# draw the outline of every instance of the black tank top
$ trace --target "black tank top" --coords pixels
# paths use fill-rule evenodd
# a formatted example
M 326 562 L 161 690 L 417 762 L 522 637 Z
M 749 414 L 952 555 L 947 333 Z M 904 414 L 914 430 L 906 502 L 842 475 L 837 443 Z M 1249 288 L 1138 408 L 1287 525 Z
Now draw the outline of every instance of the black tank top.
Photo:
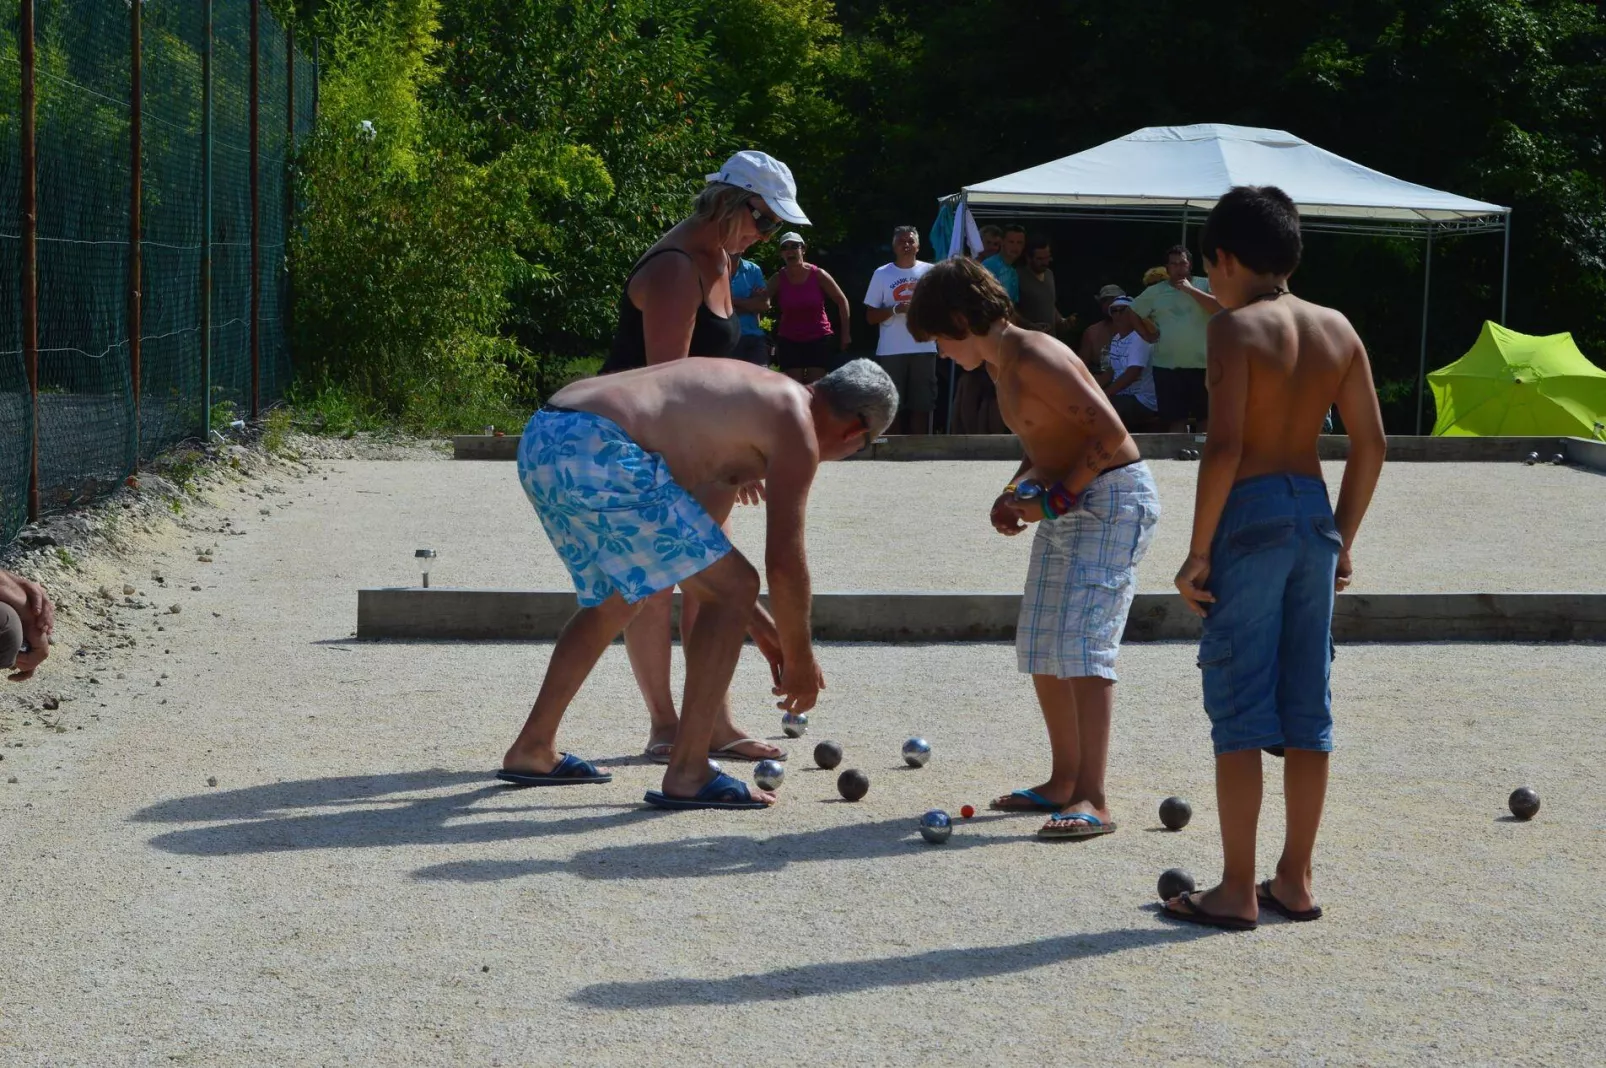
M 665 252 L 674 252 L 691 257 L 684 249 L 664 248 L 648 254 L 638 262 L 627 279 L 619 300 L 619 318 L 610 353 L 599 373 L 607 374 L 646 366 L 643 313 L 630 301 L 628 288 L 636 273 L 652 258 Z M 733 351 L 740 337 L 740 323 L 734 313 L 726 319 L 716 315 L 700 299 L 696 312 L 688 356 L 713 357 L 727 357 Z

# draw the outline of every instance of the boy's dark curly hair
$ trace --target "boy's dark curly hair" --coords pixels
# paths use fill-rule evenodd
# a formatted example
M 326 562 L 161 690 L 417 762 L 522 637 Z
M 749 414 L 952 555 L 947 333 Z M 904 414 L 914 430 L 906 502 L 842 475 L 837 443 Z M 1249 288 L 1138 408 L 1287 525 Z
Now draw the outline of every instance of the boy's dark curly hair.
M 920 342 L 940 338 L 963 339 L 967 334 L 986 335 L 997 321 L 1007 318 L 1012 307 L 1008 294 L 990 272 L 971 259 L 956 257 L 938 262 L 917 283 L 907 317 L 907 326 L 912 336 Z

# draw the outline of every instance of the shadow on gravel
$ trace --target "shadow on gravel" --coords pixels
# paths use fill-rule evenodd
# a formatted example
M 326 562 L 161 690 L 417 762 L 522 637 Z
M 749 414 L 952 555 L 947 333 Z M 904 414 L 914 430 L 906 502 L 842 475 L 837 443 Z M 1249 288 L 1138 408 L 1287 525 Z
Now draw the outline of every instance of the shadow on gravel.
M 1023 838 L 1017 833 L 990 836 L 961 830 L 940 848 L 924 843 L 908 817 L 761 837 L 737 835 L 691 837 L 663 842 L 638 842 L 581 851 L 568 860 L 494 861 L 449 862 L 416 870 L 414 878 L 450 881 L 481 882 L 562 871 L 587 879 L 612 880 L 693 878 L 746 874 L 774 874 L 793 864 L 823 861 L 868 860 L 924 850 L 951 852 L 996 845 L 1019 845 Z M 698 819 L 694 813 L 680 816 L 688 821 Z
M 386 775 L 337 777 L 286 782 L 207 793 L 161 802 L 134 813 L 133 823 L 210 823 L 160 834 L 149 841 L 156 848 L 181 855 L 216 856 L 314 849 L 471 844 L 584 833 L 637 822 L 665 814 L 624 803 L 546 805 L 538 803 L 543 791 L 515 791 L 491 781 L 487 772 L 432 769 Z M 484 819 L 488 816 L 536 815 L 548 811 L 573 812 L 580 808 L 604 810 L 600 815 L 553 819 Z M 438 796 L 393 796 L 472 785 L 476 788 Z M 493 797 L 508 797 L 510 804 L 492 807 L 483 803 Z M 579 786 L 564 795 L 571 800 Z
M 581 988 L 569 1000 L 592 1007 L 649 1009 L 681 1005 L 714 1006 L 847 994 L 874 989 L 954 982 L 1005 975 L 1157 945 L 1182 944 L 1220 933 L 1198 928 L 1144 927 L 1059 936 L 1009 945 L 945 950 L 859 961 L 820 963 L 717 979 L 673 979 L 601 983 Z

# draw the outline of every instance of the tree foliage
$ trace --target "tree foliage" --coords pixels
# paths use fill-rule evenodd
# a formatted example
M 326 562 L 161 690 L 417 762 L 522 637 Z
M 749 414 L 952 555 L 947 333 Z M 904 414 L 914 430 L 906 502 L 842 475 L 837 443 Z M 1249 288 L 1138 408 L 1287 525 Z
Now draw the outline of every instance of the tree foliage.
M 876 258 L 893 222 L 930 223 L 937 198 L 964 185 L 1075 152 L 1143 126 L 1213 121 L 1280 128 L 1392 175 L 1514 207 L 1510 325 L 1536 333 L 1572 329 L 1587 353 L 1606 359 L 1606 164 L 1598 115 L 1606 98 L 1606 16 L 1581 0 L 1338 0 L 1324 5 L 1217 5 L 1155 0 L 1138 10 L 1090 3 L 1021 4 L 995 0 L 743 0 L 335 0 L 318 11 L 328 62 L 320 128 L 303 161 L 306 208 L 297 256 L 301 351 L 318 353 L 324 373 L 374 389 L 404 408 L 431 390 L 459 389 L 525 403 L 553 382 L 567 359 L 605 346 L 623 278 L 637 255 L 684 212 L 701 180 L 734 147 L 765 148 L 793 166 L 820 246 Z M 1414 378 L 1421 291 L 1421 243 L 1315 236 L 1298 280 L 1301 291 L 1349 311 L 1374 349 L 1383 379 Z M 1498 307 L 1500 240 L 1474 236 L 1435 244 L 1433 364 L 1454 357 Z M 1175 233 L 1090 223 L 1056 238 L 1062 290 L 1115 279 L 1132 284 Z

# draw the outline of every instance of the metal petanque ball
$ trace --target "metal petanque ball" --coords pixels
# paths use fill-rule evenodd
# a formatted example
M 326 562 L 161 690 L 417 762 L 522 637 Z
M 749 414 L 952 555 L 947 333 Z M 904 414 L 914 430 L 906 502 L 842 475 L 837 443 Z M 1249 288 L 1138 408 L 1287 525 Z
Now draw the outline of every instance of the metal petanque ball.
M 907 740 L 902 747 L 902 756 L 908 766 L 918 768 L 926 765 L 931 756 L 931 746 L 924 738 L 915 737 Z
M 754 778 L 757 785 L 763 790 L 772 791 L 779 788 L 785 777 L 785 766 L 778 761 L 766 759 L 757 763 L 754 769 Z
M 870 784 L 869 778 L 863 771 L 856 769 L 848 769 L 839 776 L 837 786 L 842 797 L 848 801 L 855 802 L 861 799 L 867 794 Z
M 1539 462 L 1539 454 L 1536 452 L 1530 452 L 1524 461 L 1525 465 L 1531 466 Z
M 943 844 L 948 840 L 952 832 L 952 822 L 948 813 L 938 808 L 925 812 L 920 820 L 919 831 L 926 842 L 933 844 Z
M 1565 465 L 1566 461 L 1565 454 L 1558 453 L 1553 455 L 1550 461 L 1551 465 Z
M 1159 809 L 1159 816 L 1162 823 L 1168 830 L 1175 831 L 1183 829 L 1191 820 L 1192 812 L 1191 805 L 1185 800 L 1176 796 L 1165 798 Z
M 814 759 L 818 767 L 828 770 L 836 768 L 842 762 L 844 754 L 842 746 L 838 742 L 826 740 L 817 744 L 814 749 Z
M 1525 821 L 1531 819 L 1539 811 L 1541 802 L 1538 794 L 1532 787 L 1520 787 L 1509 796 L 1508 804 L 1511 812 L 1517 819 Z
M 1173 868 L 1163 872 L 1158 880 L 1157 891 L 1161 900 L 1165 901 L 1182 894 L 1189 893 L 1197 889 L 1195 880 L 1185 869 Z
M 806 713 L 785 713 L 782 720 L 782 729 L 786 737 L 795 739 L 801 737 L 806 733 L 808 726 L 808 717 Z

